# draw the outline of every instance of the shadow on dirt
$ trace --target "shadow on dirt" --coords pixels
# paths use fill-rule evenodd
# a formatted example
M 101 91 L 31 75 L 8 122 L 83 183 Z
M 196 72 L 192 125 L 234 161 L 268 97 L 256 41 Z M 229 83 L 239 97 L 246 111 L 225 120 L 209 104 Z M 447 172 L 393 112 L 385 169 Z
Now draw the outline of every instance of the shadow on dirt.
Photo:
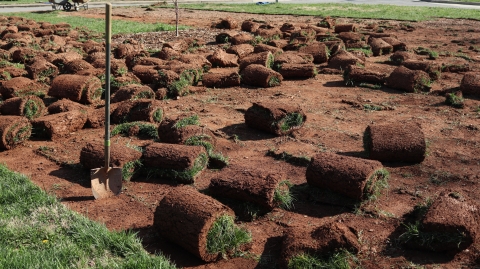
M 57 170 L 51 171 L 49 175 L 57 177 L 79 185 L 86 188 L 90 188 L 90 177 L 89 172 L 84 170 L 80 168 L 74 168 L 62 167 Z
M 218 129 L 234 139 L 241 141 L 252 141 L 265 140 L 274 138 L 276 137 L 272 134 L 262 131 L 254 129 L 249 127 L 246 124 L 243 123 L 239 124 L 234 124 L 220 129 Z

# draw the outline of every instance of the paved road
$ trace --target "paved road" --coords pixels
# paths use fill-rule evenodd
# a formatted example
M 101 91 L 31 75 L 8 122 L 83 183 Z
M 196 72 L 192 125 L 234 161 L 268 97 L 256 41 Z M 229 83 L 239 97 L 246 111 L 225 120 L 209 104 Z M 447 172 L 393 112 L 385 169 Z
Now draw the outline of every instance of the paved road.
M 416 6 L 439 7 L 453 8 L 474 9 L 480 9 L 480 5 L 467 5 L 463 4 L 441 3 L 430 2 L 415 0 L 277 0 L 281 3 L 293 3 L 297 4 L 302 3 L 306 3 L 310 4 L 315 3 L 333 3 L 368 4 L 383 4 L 403 6 Z M 38 3 L 26 5 L 0 5 L 0 13 L 13 12 L 47 11 L 52 10 L 50 5 L 47 1 L 46 3 Z M 211 0 L 179 0 L 180 5 L 182 3 L 214 2 L 219 3 L 254 3 L 261 0 L 232 0 L 234 1 Z M 116 1 L 112 0 L 112 6 L 124 6 L 147 5 L 159 2 L 157 1 Z M 89 2 L 89 8 L 97 8 L 104 7 L 105 3 L 103 2 Z M 275 2 L 275 0 L 262 0 L 263 1 Z

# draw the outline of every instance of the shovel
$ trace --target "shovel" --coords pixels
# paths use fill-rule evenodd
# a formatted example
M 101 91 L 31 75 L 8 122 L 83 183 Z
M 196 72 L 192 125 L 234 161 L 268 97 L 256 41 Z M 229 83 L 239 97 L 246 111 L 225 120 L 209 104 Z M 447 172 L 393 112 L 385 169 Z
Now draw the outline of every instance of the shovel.
M 107 3 L 106 6 L 106 68 L 105 72 L 106 76 L 105 103 L 105 144 L 104 142 L 105 149 L 104 153 L 105 159 L 105 166 L 100 168 L 92 169 L 91 172 L 91 184 L 93 195 L 96 199 L 106 198 L 117 195 L 121 192 L 122 186 L 122 169 L 117 167 L 110 167 L 109 163 L 110 161 L 110 69 L 111 63 L 110 59 L 111 49 L 111 3 Z

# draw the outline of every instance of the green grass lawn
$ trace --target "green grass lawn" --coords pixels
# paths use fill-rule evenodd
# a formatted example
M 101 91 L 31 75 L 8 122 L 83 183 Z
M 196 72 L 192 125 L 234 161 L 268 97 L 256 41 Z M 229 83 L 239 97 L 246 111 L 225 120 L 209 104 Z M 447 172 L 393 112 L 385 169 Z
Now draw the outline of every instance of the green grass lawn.
M 480 10 L 472 9 L 441 8 L 433 7 L 420 7 L 404 6 L 382 5 L 354 4 L 285 4 L 279 3 L 277 4 L 264 5 L 248 4 L 181 4 L 182 8 L 221 11 L 269 14 L 302 15 L 306 15 L 323 17 L 328 16 L 335 17 L 385 19 L 415 21 L 421 21 L 439 18 L 447 18 L 480 19 Z
M 140 269 L 145 268 L 172 269 L 177 268 L 162 255 L 149 255 L 143 248 L 139 239 L 134 233 L 126 231 L 120 232 L 111 232 L 104 226 L 68 209 L 57 201 L 55 197 L 49 195 L 36 186 L 25 176 L 11 171 L 4 165 L 0 163 L 0 268 L 123 268 Z

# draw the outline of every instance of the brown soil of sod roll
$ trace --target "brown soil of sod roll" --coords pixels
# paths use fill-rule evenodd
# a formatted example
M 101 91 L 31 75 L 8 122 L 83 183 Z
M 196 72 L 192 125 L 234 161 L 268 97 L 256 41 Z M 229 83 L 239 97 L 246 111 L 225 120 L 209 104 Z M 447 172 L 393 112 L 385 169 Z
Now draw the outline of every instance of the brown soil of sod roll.
M 89 76 L 73 75 L 65 74 L 58 76 L 54 79 L 48 92 L 48 95 L 59 98 L 66 98 L 76 102 L 79 102 L 83 104 L 91 104 L 101 98 L 102 90 L 102 85 L 100 79 L 94 76 Z
M 28 78 L 24 77 L 16 77 L 3 82 L 0 88 L 0 92 L 4 100 L 10 98 L 17 97 L 21 97 L 31 95 L 44 96 L 47 90 L 43 84 L 34 81 Z
M 209 262 L 219 259 L 221 255 L 217 253 L 211 254 L 207 252 L 207 236 L 215 221 L 220 217 L 224 215 L 228 215 L 234 217 L 234 212 L 229 208 L 212 198 L 198 192 L 195 188 L 188 186 L 183 186 L 172 189 L 160 202 L 154 214 L 154 225 L 162 236 L 179 245 L 204 261 Z
M 207 152 L 203 146 L 194 146 L 174 144 L 158 143 L 153 143 L 147 146 L 146 146 L 143 152 L 143 165 L 153 170 L 154 174 L 162 177 L 173 178 L 180 182 L 189 184 L 194 182 L 199 173 L 204 170 L 208 162 Z
M 349 227 L 342 223 L 336 222 L 331 222 L 323 225 L 319 227 L 313 228 L 311 226 L 303 227 L 294 227 L 287 230 L 282 246 L 281 255 L 280 268 L 287 268 L 290 260 L 298 255 L 307 254 L 318 258 L 334 254 L 335 251 L 346 250 L 352 253 L 356 253 L 360 251 L 361 247 L 358 237 L 351 231 Z
M 142 83 L 147 84 L 151 84 L 155 82 L 158 78 L 158 71 L 155 66 L 147 65 L 135 65 L 132 70 L 133 74 L 140 79 Z
M 408 92 L 426 92 L 430 91 L 431 85 L 431 81 L 430 77 L 426 72 L 419 70 L 411 70 L 405 67 L 401 66 L 394 70 L 386 80 L 386 85 L 391 88 Z
M 210 61 L 213 67 L 237 67 L 239 66 L 238 61 L 238 56 L 234 54 L 226 53 L 223 49 L 219 49 L 214 52 L 211 56 L 207 57 L 208 61 Z
M 322 43 L 317 42 L 306 46 L 301 47 L 298 51 L 298 52 L 303 53 L 307 53 L 313 56 L 313 62 L 317 64 L 326 63 L 328 60 L 328 50 L 326 45 Z
M 258 53 L 263 52 L 270 51 L 272 54 L 277 55 L 283 52 L 282 49 L 272 46 L 264 44 L 259 44 L 254 47 L 254 53 Z
M 88 169 L 92 169 L 96 168 L 103 167 L 105 162 L 104 151 L 105 147 L 103 141 L 95 141 L 87 143 L 81 150 L 80 155 L 80 162 L 84 168 Z M 138 160 L 142 157 L 142 153 L 125 145 L 116 143 L 112 143 L 110 147 L 110 163 L 112 167 L 123 167 L 126 163 Z
M 393 52 L 393 46 L 386 42 L 380 38 L 370 38 L 369 40 L 369 44 L 370 46 L 374 56 L 377 56 L 389 54 Z
M 244 116 L 246 125 L 250 127 L 272 133 L 278 135 L 287 135 L 303 126 L 306 120 L 306 116 L 300 107 L 292 105 L 273 102 L 258 102 L 253 104 L 246 112 Z
M 242 44 L 240 45 L 234 45 L 229 47 L 226 51 L 228 53 L 237 55 L 240 58 L 242 58 L 254 52 L 254 48 L 252 45 L 248 44 Z
M 208 189 L 210 194 L 217 197 L 223 197 L 231 199 L 249 202 L 253 203 L 270 210 L 279 205 L 279 202 L 274 200 L 275 191 L 279 188 L 279 183 L 285 180 L 285 175 L 279 174 L 272 172 L 249 168 L 247 167 L 233 166 L 224 169 L 212 179 Z
M 112 103 L 122 102 L 122 101 L 134 99 L 154 99 L 155 97 L 155 92 L 148 86 L 144 85 L 132 84 L 128 84 L 130 85 L 123 86 L 117 91 L 112 95 L 111 100 Z
M 68 99 L 61 99 L 49 105 L 47 109 L 49 114 L 54 114 L 75 110 L 85 110 L 85 111 L 89 108 L 77 102 L 72 101 Z
M 278 71 L 283 77 L 285 79 L 299 79 L 315 77 L 317 73 L 315 65 L 313 63 L 307 64 L 294 64 L 284 63 L 286 64 L 282 64 Z
M 464 94 L 480 96 L 480 72 L 470 72 L 465 74 L 461 81 L 460 89 Z
M 431 204 L 421 224 L 421 228 L 420 237 L 425 236 L 433 239 L 427 244 L 422 244 L 422 242 L 411 242 L 416 244 L 418 248 L 436 251 L 450 251 L 459 252 L 467 248 L 472 244 L 477 233 L 477 222 L 475 217 L 478 213 L 476 207 L 465 202 L 457 199 L 455 193 L 444 192 Z
M 92 69 L 96 68 L 86 61 L 82 59 L 78 59 L 76 60 L 70 61 L 66 63 L 63 67 L 63 72 L 67 74 L 76 74 L 81 71 L 84 70 Z
M 236 35 L 235 35 L 230 39 L 230 43 L 233 45 L 246 44 L 250 44 L 253 40 L 254 38 L 252 34 L 246 33 L 240 33 Z
M 221 25 L 224 29 L 234 29 L 238 27 L 238 24 L 236 20 L 230 17 L 229 17 L 222 19 L 220 23 Z
M 346 70 L 344 74 L 344 79 L 347 85 L 351 83 L 360 83 L 362 82 L 378 84 L 383 85 L 387 76 L 386 74 L 380 73 L 356 66 L 355 66 L 350 65 Z
M 313 62 L 313 56 L 309 54 L 290 51 L 280 54 L 275 56 L 274 64 L 273 66 L 281 65 L 285 63 L 294 64 L 308 64 Z
M 35 135 L 41 137 L 46 137 L 52 140 L 57 139 L 61 137 L 67 136 L 71 133 L 76 131 L 82 129 L 85 124 L 87 120 L 87 111 L 79 110 L 75 110 L 71 111 L 39 117 L 31 122 L 35 131 Z
M 418 56 L 415 54 L 410 52 L 404 51 L 397 51 L 390 56 L 390 61 L 398 65 L 405 61 L 410 60 L 414 60 L 414 61 L 418 60 Z
M 0 107 L 0 111 L 2 115 L 13 115 L 24 116 L 31 120 L 32 119 L 37 118 L 41 116 L 45 113 L 45 106 L 43 100 L 36 96 L 26 96 L 24 97 L 17 97 L 8 99 L 2 103 Z
M 218 69 L 212 69 L 207 73 L 203 75 L 202 79 L 202 83 L 205 87 L 214 88 L 225 88 L 239 86 L 241 81 L 240 76 L 238 73 L 237 69 L 226 69 L 220 68 Z
M 247 56 L 239 60 L 240 68 L 240 70 L 242 70 L 248 66 L 248 65 L 255 64 L 261 65 L 265 67 L 269 67 L 273 64 L 274 58 L 273 54 L 271 52 L 267 51 L 266 52 L 254 53 Z
M 127 44 L 119 44 L 118 46 L 114 48 L 113 52 L 116 59 L 121 59 L 127 57 L 127 55 L 128 55 L 135 52 L 143 50 L 143 46 L 139 45 Z
M 273 87 L 281 85 L 283 78 L 281 74 L 273 70 L 262 65 L 256 64 L 251 64 L 246 67 L 241 73 L 241 77 L 242 83 L 252 86 L 261 87 Z
M 241 30 L 247 32 L 254 32 L 259 28 L 260 24 L 256 22 L 249 20 L 247 20 L 243 22 L 241 26 Z
M 230 43 L 231 40 L 233 36 L 237 35 L 239 33 L 236 31 L 224 31 L 226 32 L 222 32 L 216 35 L 216 38 L 215 36 L 216 43 L 224 44 L 225 43 Z
M 421 70 L 425 72 L 429 75 L 432 80 L 435 80 L 440 79 L 441 71 L 441 66 L 438 64 L 434 62 L 430 61 L 424 61 L 408 60 L 403 62 L 402 61 L 402 65 L 409 69 L 414 70 Z
M 93 109 L 89 109 L 88 112 L 88 117 L 86 122 L 85 127 L 92 128 L 100 128 L 105 126 L 105 107 L 100 107 L 102 108 Z M 110 116 L 113 113 L 120 103 L 112 103 L 110 106 Z
M 0 149 L 7 150 L 12 148 L 26 140 L 30 138 L 32 127 L 29 121 L 26 117 L 18 116 L 0 116 L 0 133 L 1 137 L 0 144 Z
M 368 198 L 372 191 L 371 189 L 379 178 L 377 171 L 383 169 L 382 165 L 379 161 L 368 160 L 326 152 L 320 153 L 312 157 L 311 161 L 307 169 L 306 174 L 307 183 L 312 186 L 330 190 L 334 192 L 357 200 L 358 201 Z
M 426 147 L 425 136 L 420 126 L 414 123 L 390 123 L 388 124 L 369 125 L 366 129 L 363 137 L 364 143 L 364 148 L 370 159 L 388 162 L 396 162 L 419 163 L 425 159 Z
M 403 42 L 402 42 L 397 39 L 393 37 L 382 37 L 381 39 L 389 44 L 393 47 L 393 50 L 394 52 L 399 51 L 406 51 L 407 49 L 407 45 Z
M 356 24 L 336 24 L 334 29 L 335 31 L 335 33 L 348 32 L 356 32 L 358 27 Z
M 158 127 L 158 132 L 160 137 L 160 141 L 164 143 L 183 144 L 190 138 L 194 136 L 203 137 L 202 140 L 208 142 L 214 146 L 215 144 L 215 135 L 207 128 L 196 125 L 190 125 L 179 128 L 175 128 L 173 125 L 178 121 L 166 120 Z
M 269 25 L 262 25 L 255 31 L 255 35 L 257 36 L 261 36 L 263 38 L 272 38 L 281 37 L 282 35 L 282 31 L 277 27 L 273 27 Z
M 121 102 L 115 110 L 111 116 L 112 122 L 116 123 L 120 123 L 138 121 L 143 121 L 155 123 L 160 123 L 163 118 L 163 113 L 162 102 L 157 100 L 143 99 L 139 99 L 137 100 L 129 100 Z
M 35 60 L 30 64 L 25 67 L 25 68 L 28 73 L 29 77 L 34 80 L 44 80 L 47 78 L 52 78 L 57 76 L 59 71 L 57 67 L 43 58 L 39 58 Z
M 348 66 L 353 65 L 358 65 L 356 64 L 364 65 L 364 61 L 363 61 L 357 57 L 350 53 L 344 50 L 340 50 L 340 51 L 336 53 L 333 57 L 331 57 L 329 61 L 328 66 L 330 68 L 345 70 Z

